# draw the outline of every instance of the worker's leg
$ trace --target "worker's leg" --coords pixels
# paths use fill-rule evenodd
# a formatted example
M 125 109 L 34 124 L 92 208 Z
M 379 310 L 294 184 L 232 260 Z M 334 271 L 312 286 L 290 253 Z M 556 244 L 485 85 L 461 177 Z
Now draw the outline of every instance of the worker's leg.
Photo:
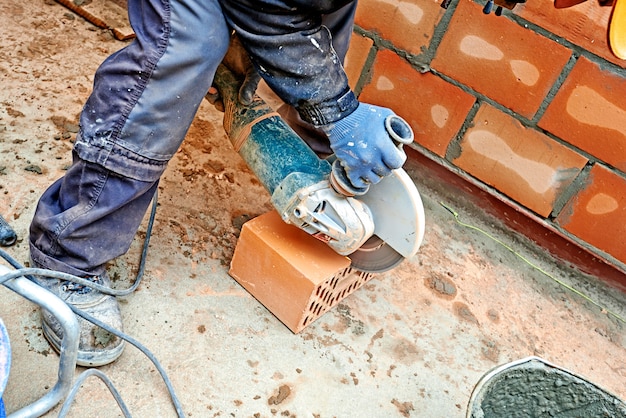
M 80 118 L 81 129 L 75 145 L 73 165 L 63 178 L 54 183 L 41 197 L 31 225 L 30 238 L 31 257 L 36 266 L 106 281 L 105 263 L 126 252 L 153 196 L 160 177 L 170 159 L 179 147 L 211 82 L 215 71 L 228 47 L 229 32 L 216 0 L 129 0 L 129 16 L 137 37 L 130 45 L 109 57 L 96 72 L 93 91 L 85 105 Z M 102 321 L 121 327 L 121 318 L 116 299 L 78 286 L 64 286 L 55 280 L 49 279 L 42 284 L 76 305 L 82 300 Z M 79 361 L 86 365 L 105 364 L 114 360 L 121 354 L 119 339 L 97 340 L 93 327 L 82 321 Z M 53 318 L 44 315 L 44 330 L 48 329 L 53 345 L 58 334 Z
M 158 182 L 154 180 L 142 181 L 120 175 L 98 164 L 83 160 L 74 153 L 74 163 L 63 177 L 50 186 L 41 197 L 31 225 L 30 237 L 31 241 L 31 259 L 37 266 L 81 276 L 97 276 L 103 274 L 107 262 L 126 252 L 153 196 Z

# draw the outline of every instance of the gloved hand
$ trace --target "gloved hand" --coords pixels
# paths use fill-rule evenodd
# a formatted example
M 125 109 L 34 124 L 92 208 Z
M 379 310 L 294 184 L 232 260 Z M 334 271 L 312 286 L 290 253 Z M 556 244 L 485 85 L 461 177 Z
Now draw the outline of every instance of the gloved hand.
M 321 127 L 329 138 L 331 148 L 344 168 L 349 181 L 358 189 L 367 188 L 369 184 L 376 184 L 384 177 L 390 174 L 392 170 L 402 167 L 406 159 L 406 154 L 394 142 L 385 128 L 385 118 L 396 114 L 389 109 L 368 104 L 360 103 L 355 112 L 336 122 Z
M 231 70 L 235 75 L 244 78 L 239 92 L 239 102 L 247 106 L 253 101 L 255 93 L 261 78 L 252 63 L 248 54 L 244 48 L 238 36 L 236 34 L 231 37 L 229 48 L 226 55 L 223 60 L 223 64 Z
M 249 56 L 243 47 L 240 40 L 236 35 L 232 35 L 228 51 L 222 62 L 227 67 L 237 76 L 244 79 L 240 88 L 238 97 L 240 103 L 247 106 L 251 104 L 254 99 L 259 82 L 261 78 L 250 60 Z M 211 87 L 206 97 L 220 112 L 225 110 L 218 91 L 215 87 Z

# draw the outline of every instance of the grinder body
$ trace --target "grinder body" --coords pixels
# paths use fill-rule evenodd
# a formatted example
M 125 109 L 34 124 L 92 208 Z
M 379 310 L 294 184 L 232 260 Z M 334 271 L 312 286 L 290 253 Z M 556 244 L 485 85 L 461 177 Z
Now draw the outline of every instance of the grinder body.
M 347 255 L 357 250 L 374 232 L 372 216 L 366 205 L 355 199 L 347 199 L 332 190 L 329 181 L 332 165 L 326 160 L 320 159 L 271 107 L 258 97 L 248 106 L 241 105 L 238 100 L 240 81 L 223 65 L 218 68 L 214 81 L 219 91 L 225 106 L 224 127 L 234 148 L 238 152 L 270 194 L 272 203 L 285 222 L 294 224 L 317 238 L 326 242 L 339 254 Z

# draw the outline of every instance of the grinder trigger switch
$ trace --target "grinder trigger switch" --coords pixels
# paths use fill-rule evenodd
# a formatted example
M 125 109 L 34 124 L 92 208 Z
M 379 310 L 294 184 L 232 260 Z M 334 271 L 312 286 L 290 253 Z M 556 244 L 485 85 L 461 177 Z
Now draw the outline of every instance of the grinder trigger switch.
M 357 187 L 351 183 L 344 168 L 338 159 L 333 162 L 329 181 L 333 189 L 338 193 L 347 196 L 360 196 L 365 194 L 369 189 L 369 183 L 362 187 Z M 408 123 L 402 118 L 394 114 L 386 116 L 384 123 L 385 130 L 398 149 L 402 149 L 403 145 L 412 143 L 414 140 L 414 134 L 412 129 Z

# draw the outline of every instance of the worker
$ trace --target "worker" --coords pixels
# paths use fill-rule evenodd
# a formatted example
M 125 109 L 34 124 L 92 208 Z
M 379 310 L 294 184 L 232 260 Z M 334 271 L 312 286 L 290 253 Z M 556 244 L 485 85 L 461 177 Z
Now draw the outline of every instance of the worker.
M 327 136 L 329 146 L 345 168 L 349 181 L 358 187 L 376 183 L 406 161 L 406 155 L 389 140 L 383 121 L 392 110 L 359 102 L 349 87 L 342 63 L 352 30 L 356 1 L 342 0 L 128 0 L 128 14 L 136 37 L 134 41 L 105 60 L 96 71 L 93 89 L 80 114 L 80 129 L 72 151 L 73 163 L 62 178 L 53 183 L 41 196 L 31 223 L 29 241 L 32 266 L 69 273 L 109 287 L 110 281 L 105 270 L 106 264 L 127 251 L 157 188 L 160 177 L 184 138 L 200 104 L 209 90 L 216 70 L 227 51 L 232 31 L 236 32 L 256 71 L 285 103 L 294 108 L 304 123 L 320 130 Z M 39 276 L 38 283 L 71 304 L 103 322 L 118 329 L 123 327 L 117 298 L 86 286 Z M 99 366 L 113 362 L 121 355 L 125 342 L 79 317 L 80 333 L 78 365 Z M 43 332 L 53 347 L 59 351 L 62 335 L 59 323 L 50 313 L 42 311 Z

